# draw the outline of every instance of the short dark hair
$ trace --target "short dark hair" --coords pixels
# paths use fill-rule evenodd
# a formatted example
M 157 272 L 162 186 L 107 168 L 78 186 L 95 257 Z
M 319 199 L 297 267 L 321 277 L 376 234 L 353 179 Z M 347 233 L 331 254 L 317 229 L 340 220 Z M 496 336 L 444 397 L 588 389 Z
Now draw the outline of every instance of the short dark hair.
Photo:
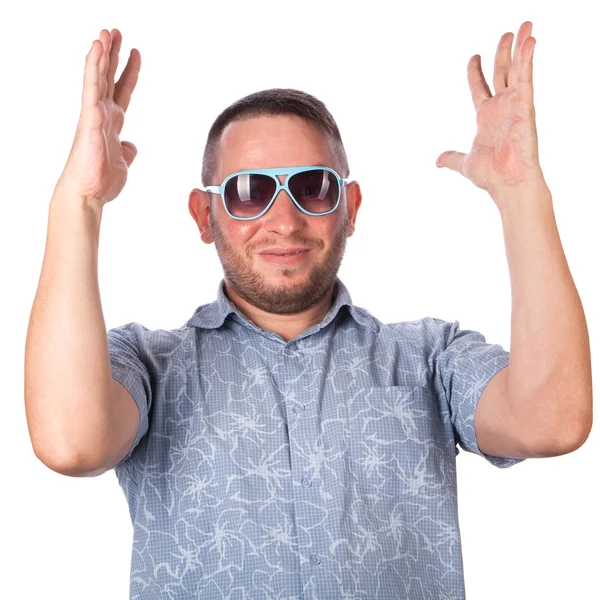
M 221 181 L 214 181 L 220 138 L 223 131 L 229 123 L 259 116 L 288 114 L 298 116 L 311 124 L 330 139 L 337 163 L 336 169 L 341 177 L 346 178 L 349 174 L 349 169 L 347 157 L 338 127 L 333 117 L 323 102 L 314 96 L 299 90 L 287 88 L 273 88 L 252 93 L 238 100 L 221 112 L 212 125 L 209 131 L 203 157 L 202 174 L 202 185 L 221 185 Z

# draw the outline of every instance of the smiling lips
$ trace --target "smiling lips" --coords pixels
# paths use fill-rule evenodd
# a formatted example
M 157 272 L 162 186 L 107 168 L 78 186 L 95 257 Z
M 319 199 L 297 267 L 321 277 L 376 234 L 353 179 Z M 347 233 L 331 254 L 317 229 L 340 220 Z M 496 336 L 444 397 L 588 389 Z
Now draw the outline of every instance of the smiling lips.
M 259 254 L 264 255 L 269 255 L 286 256 L 303 252 L 307 252 L 309 249 L 307 248 L 297 247 L 295 248 L 271 248 L 263 251 Z
M 292 249 L 282 252 L 283 249 L 270 249 L 272 250 L 259 254 L 267 262 L 278 265 L 294 265 L 304 261 L 308 254 L 310 249 L 298 249 L 294 252 L 291 251 Z M 277 254 L 273 251 L 277 250 Z

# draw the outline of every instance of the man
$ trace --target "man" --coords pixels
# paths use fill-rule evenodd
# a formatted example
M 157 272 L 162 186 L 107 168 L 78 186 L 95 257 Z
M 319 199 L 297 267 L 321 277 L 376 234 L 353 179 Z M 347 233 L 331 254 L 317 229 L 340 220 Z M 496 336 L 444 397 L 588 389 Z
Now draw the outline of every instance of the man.
M 531 22 L 521 25 L 511 60 L 512 32 L 501 37 L 497 52 L 493 96 L 484 80 L 478 54 L 469 61 L 468 76 L 479 127 L 471 153 L 445 152 L 437 163 L 459 172 L 490 193 L 502 216 L 513 295 L 511 353 L 479 334 L 435 318 L 386 325 L 352 302 L 349 291 L 337 276 L 348 236 L 352 235 L 362 198 L 358 182 L 348 180 L 348 162 L 337 126 L 322 101 L 297 90 L 271 89 L 242 98 L 220 114 L 209 131 L 202 172 L 204 190 L 193 189 L 188 205 L 205 244 L 214 242 L 224 271 L 215 302 L 200 306 L 182 328 L 151 331 L 135 322 L 105 331 L 97 285 L 97 244 L 102 208 L 121 191 L 137 149 L 117 139 L 141 63 L 134 49 L 119 82 L 114 83 L 121 38 L 119 31 L 102 31 L 86 60 L 81 118 L 71 154 L 52 198 L 47 251 L 26 344 L 26 408 L 36 455 L 52 469 L 68 475 L 93 476 L 114 468 L 128 501 L 134 531 L 130 593 L 132 598 L 464 598 L 464 582 L 457 509 L 455 457 L 459 446 L 504 469 L 530 457 L 557 456 L 582 446 L 591 428 L 591 369 L 585 317 L 560 245 L 548 189 L 539 166 L 533 107 Z M 60 329 L 64 343 L 53 347 L 52 334 Z

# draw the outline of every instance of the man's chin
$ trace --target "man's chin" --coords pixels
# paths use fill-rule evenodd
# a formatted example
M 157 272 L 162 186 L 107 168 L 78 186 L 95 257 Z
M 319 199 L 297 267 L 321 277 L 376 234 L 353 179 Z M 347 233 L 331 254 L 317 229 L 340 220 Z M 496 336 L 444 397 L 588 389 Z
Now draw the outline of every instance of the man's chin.
M 306 271 L 301 273 L 290 271 L 291 272 L 283 271 L 282 272 L 273 274 L 261 274 L 262 278 L 262 287 L 280 291 L 287 290 L 293 290 L 297 291 L 304 288 L 310 280 L 310 272 Z
M 271 281 L 275 284 L 279 284 L 286 281 L 295 281 L 304 280 L 309 277 L 311 272 L 315 267 L 307 264 L 291 265 L 286 265 L 264 264 L 256 265 L 253 269 L 254 273 L 258 274 L 265 281 Z

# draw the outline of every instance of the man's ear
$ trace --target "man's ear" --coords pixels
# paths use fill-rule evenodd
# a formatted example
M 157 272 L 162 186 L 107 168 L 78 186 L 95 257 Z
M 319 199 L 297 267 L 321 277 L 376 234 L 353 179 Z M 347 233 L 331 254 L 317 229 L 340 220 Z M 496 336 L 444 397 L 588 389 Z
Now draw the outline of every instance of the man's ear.
M 208 244 L 212 243 L 213 239 L 209 224 L 210 214 L 210 197 L 208 193 L 195 187 L 190 193 L 189 197 L 188 208 L 191 215 L 199 229 L 202 241 Z
M 362 195 L 358 181 L 350 181 L 345 188 L 346 189 L 347 207 L 349 221 L 348 236 L 349 238 L 354 232 L 357 213 L 362 201 Z

